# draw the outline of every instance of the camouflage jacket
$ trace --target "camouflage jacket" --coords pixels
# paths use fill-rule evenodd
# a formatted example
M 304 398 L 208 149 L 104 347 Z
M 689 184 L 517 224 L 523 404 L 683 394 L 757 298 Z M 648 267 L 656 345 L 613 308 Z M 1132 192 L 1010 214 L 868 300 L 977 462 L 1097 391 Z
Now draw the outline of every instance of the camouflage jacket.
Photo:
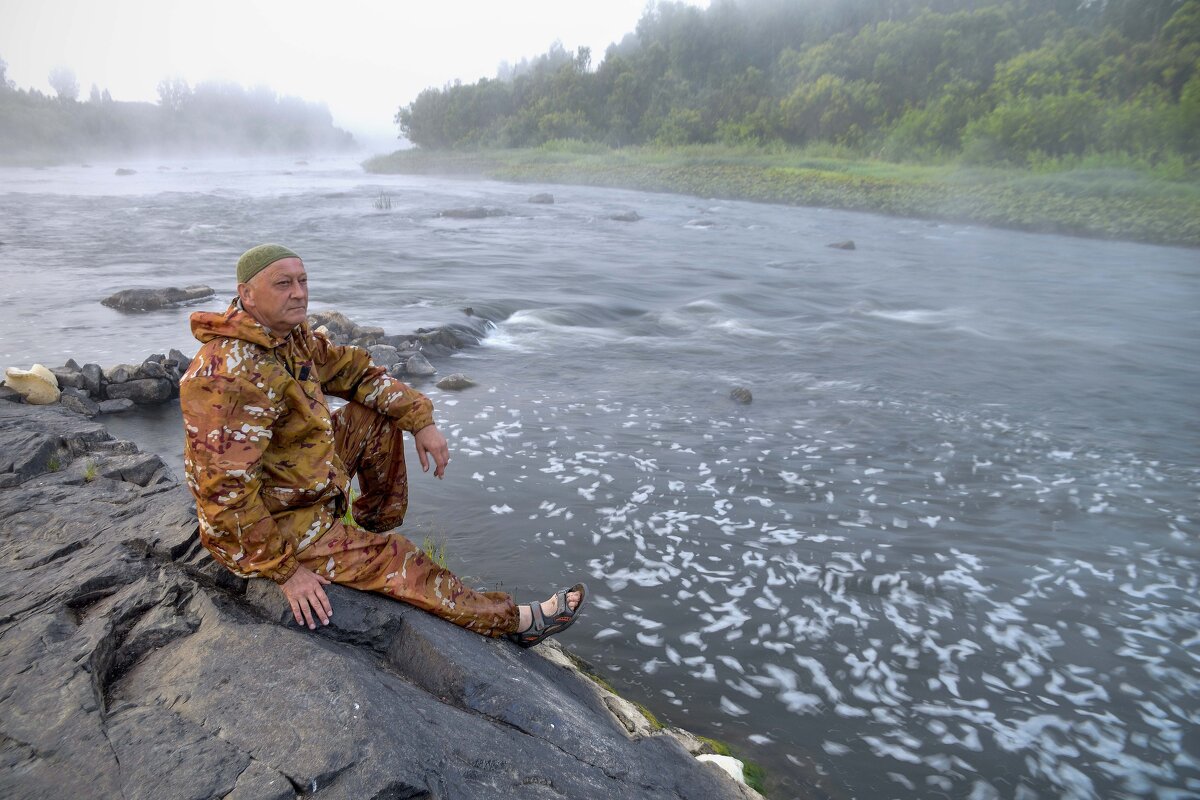
M 203 345 L 180 382 L 180 398 L 185 429 L 184 469 L 187 483 L 196 500 L 202 542 L 222 564 L 241 577 L 263 576 L 282 584 L 298 569 L 296 554 L 325 533 L 348 505 L 349 477 L 335 450 L 333 428 L 325 394 L 359 402 L 397 420 L 402 428 L 414 432 L 433 423 L 430 399 L 387 375 L 362 348 L 338 345 L 301 323 L 284 340 L 274 336 L 235 303 L 225 313 L 201 312 L 191 315 L 192 332 Z

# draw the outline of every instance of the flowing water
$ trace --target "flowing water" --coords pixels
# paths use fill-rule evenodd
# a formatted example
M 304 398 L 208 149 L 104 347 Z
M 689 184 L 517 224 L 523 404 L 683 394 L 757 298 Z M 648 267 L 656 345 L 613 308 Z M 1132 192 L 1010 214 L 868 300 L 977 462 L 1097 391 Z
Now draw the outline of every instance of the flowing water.
M 1009 232 L 851 213 L 610 190 L 365 174 L 349 162 L 144 164 L 134 176 L 116 177 L 111 167 L 0 171 L 0 365 L 136 361 L 174 346 L 193 353 L 184 309 L 126 316 L 97 303 L 122 287 L 209 284 L 226 304 L 236 255 L 257 241 L 285 241 L 307 259 L 314 310 L 331 308 L 394 333 L 467 320 L 488 332 L 482 344 L 439 363 L 441 373 L 466 372 L 479 386 L 454 394 L 426 385 L 453 451 L 445 481 L 414 475 L 408 535 L 443 540 L 451 566 L 478 583 L 533 598 L 580 577 L 591 585 L 592 605 L 564 641 L 664 720 L 723 740 L 767 769 L 773 797 L 1192 797 L 1200 795 L 1200 457 L 1200 255 L 1197 251 Z M 178 410 L 114 418 L 114 429 L 179 464 Z M 511 213 L 474 221 L 436 218 L 437 210 L 469 205 L 497 206 Z M 555 205 L 527 204 L 535 191 L 553 192 Z M 730 399 L 736 386 L 754 393 L 749 406 Z M 631 209 L 643 218 L 633 223 L 609 219 Z M 852 237 L 854 252 L 825 246 Z

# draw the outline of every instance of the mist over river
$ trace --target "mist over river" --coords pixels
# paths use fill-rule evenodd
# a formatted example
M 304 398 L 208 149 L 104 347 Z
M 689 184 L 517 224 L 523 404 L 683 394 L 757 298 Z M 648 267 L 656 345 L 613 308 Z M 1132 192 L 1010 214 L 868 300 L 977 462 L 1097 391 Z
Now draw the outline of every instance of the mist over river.
M 364 174 L 352 161 L 151 163 L 122 178 L 109 166 L 0 170 L 0 366 L 96 361 L 106 366 L 177 348 L 194 354 L 187 314 L 227 304 L 237 255 L 259 241 L 284 241 L 306 259 L 314 310 L 333 309 L 391 332 L 486 319 L 484 343 L 437 363 L 441 375 L 465 371 L 479 386 L 460 393 L 414 383 L 433 398 L 453 456 L 444 482 L 415 472 L 407 535 L 444 540 L 450 566 L 479 584 L 532 599 L 581 577 L 592 587 L 591 607 L 562 641 L 666 722 L 727 741 L 767 769 L 772 797 L 1176 798 L 1200 796 L 1200 251 L 1020 233 L 861 214 L 603 189 Z M 131 315 L 102 307 L 98 300 L 123 288 L 198 284 L 215 287 L 219 299 L 190 308 Z M 182 440 L 175 406 L 104 422 L 179 467 Z M 477 205 L 506 209 L 509 215 L 461 221 L 435 217 L 440 209 Z M 739 385 L 754 392 L 750 406 L 730 400 Z M 553 206 L 525 202 L 538 191 L 554 193 Z M 637 223 L 609 218 L 634 209 Z M 856 251 L 826 247 L 852 238 Z

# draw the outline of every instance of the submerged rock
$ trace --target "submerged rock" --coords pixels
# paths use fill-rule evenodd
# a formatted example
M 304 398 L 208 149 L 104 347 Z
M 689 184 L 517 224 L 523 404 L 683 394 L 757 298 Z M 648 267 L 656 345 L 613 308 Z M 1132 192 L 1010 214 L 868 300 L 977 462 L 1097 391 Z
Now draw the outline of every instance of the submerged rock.
M 493 207 L 475 206 L 471 207 L 445 209 L 437 213 L 437 217 L 456 219 L 480 219 L 490 217 L 508 216 L 508 212 L 502 209 Z
M 737 387 L 730 391 L 730 398 L 741 404 L 750 404 L 753 400 L 751 390 L 745 387 Z
M 619 212 L 609 216 L 609 219 L 616 221 L 629 222 L 635 222 L 641 220 L 642 218 L 638 212 L 630 210 L 630 211 Z
M 549 193 L 538 193 L 529 197 L 527 202 L 534 204 L 554 204 L 555 200 L 553 195 Z
M 854 240 L 846 240 L 844 241 L 831 243 L 826 246 L 830 248 L 846 250 L 855 250 L 856 246 Z
M 114 173 L 117 176 L 129 176 L 137 174 L 136 170 L 128 168 L 117 168 Z
M 435 384 L 439 389 L 446 390 L 462 390 L 476 385 L 477 384 L 463 373 L 455 373 L 441 379 Z
M 336 615 L 315 632 L 295 625 L 281 591 L 268 580 L 241 580 L 219 567 L 199 544 L 192 499 L 156 458 L 109 437 L 103 427 L 56 409 L 0 404 L 0 582 L 21 591 L 10 596 L 0 621 L 1 718 L 7 767 L 0 778 L 5 797 L 293 798 L 317 793 L 333 798 L 453 798 L 467 800 L 566 798 L 731 800 L 757 797 L 722 772 L 691 757 L 671 732 L 634 724 L 635 733 L 609 710 L 614 695 L 583 675 L 579 666 L 554 640 L 531 650 L 478 636 L 394 600 L 333 585 L 325 587 Z
M 104 299 L 100 302 L 108 307 L 124 311 L 143 311 L 156 310 L 205 299 L 214 296 L 214 290 L 207 286 L 198 285 L 181 288 L 172 287 L 157 289 L 125 289 Z
M 416 376 L 429 376 L 436 374 L 436 370 L 422 354 L 416 353 L 409 357 L 405 364 L 405 369 L 408 374 Z

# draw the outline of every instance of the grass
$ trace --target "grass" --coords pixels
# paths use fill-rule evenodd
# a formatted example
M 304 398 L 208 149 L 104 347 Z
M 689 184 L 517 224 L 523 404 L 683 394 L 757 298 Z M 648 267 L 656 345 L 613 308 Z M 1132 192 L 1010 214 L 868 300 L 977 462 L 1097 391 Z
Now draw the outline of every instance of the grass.
M 62 461 L 56 456 L 51 456 L 47 463 L 47 470 L 52 473 L 58 473 L 62 468 Z
M 712 750 L 713 754 L 736 758 L 743 762 L 743 775 L 747 784 L 756 791 L 765 795 L 765 782 L 766 774 L 764 769 L 759 765 L 735 753 L 728 744 L 719 740 L 703 736 L 697 736 Z
M 447 568 L 445 544 L 444 541 L 438 540 L 431 536 L 425 536 L 421 548 L 433 562 L 443 569 Z
M 84 475 L 83 475 L 85 482 L 90 482 L 94 481 L 98 474 L 98 468 L 96 462 L 92 460 L 88 460 L 85 465 Z
M 1154 166 L 1120 156 L 1039 162 L 1029 169 L 981 167 L 951 163 L 931 164 L 898 163 L 857 156 L 829 146 L 803 150 L 709 145 L 674 148 L 641 147 L 613 150 L 587 143 L 553 142 L 538 148 L 511 150 L 448 151 L 406 150 L 370 159 L 362 165 L 369 172 L 477 176 L 516 182 L 575 184 L 670 192 L 699 196 L 855 210 L 1034 231 L 1200 247 L 1200 181 L 1194 170 L 1181 163 Z

